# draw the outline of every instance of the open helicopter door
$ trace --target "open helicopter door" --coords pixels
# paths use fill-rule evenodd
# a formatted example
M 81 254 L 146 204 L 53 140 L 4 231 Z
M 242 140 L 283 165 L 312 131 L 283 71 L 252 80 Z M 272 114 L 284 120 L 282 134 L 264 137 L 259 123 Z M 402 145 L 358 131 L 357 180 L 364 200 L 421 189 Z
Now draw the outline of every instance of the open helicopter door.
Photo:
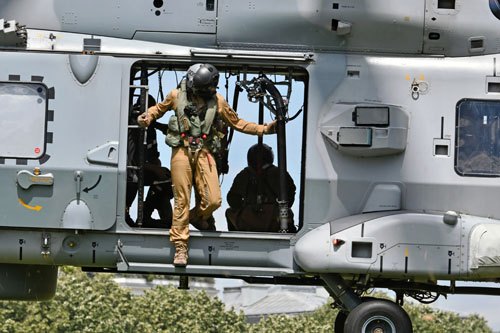
M 0 190 L 1 203 L 0 226 L 108 230 L 116 221 L 116 208 L 118 165 L 118 153 L 122 76 L 120 64 L 112 58 L 77 54 L 2 53 L 0 73 L 0 179 L 2 186 Z
M 260 230 L 242 228 L 230 229 L 226 226 L 228 222 L 224 213 L 230 206 L 225 200 L 236 175 L 247 167 L 247 149 L 257 141 L 257 136 L 235 134 L 230 154 L 229 169 L 221 186 L 223 200 L 222 207 L 215 211 L 213 216 L 217 224 L 217 230 L 198 230 L 190 229 L 188 266 L 184 268 L 172 265 L 173 256 L 175 251 L 173 244 L 168 240 L 168 231 L 155 220 L 156 225 L 152 226 L 147 224 L 140 227 L 136 220 L 131 229 L 123 223 L 116 228 L 120 234 L 116 248 L 120 256 L 117 266 L 118 271 L 139 273 L 144 272 L 153 272 L 178 275 L 205 275 L 243 278 L 249 281 L 268 281 L 275 278 L 286 279 L 295 274 L 292 251 L 297 235 L 294 228 L 287 229 L 288 209 L 284 209 L 282 219 L 284 227 L 279 226 Z M 294 152 L 291 157 L 291 173 L 298 185 L 301 177 L 303 156 L 301 149 L 303 141 L 302 131 L 304 118 L 297 118 L 305 108 L 306 103 L 305 94 L 307 82 L 307 72 L 299 66 L 294 66 L 269 64 L 263 61 L 253 65 L 233 63 L 229 64 L 220 58 L 207 60 L 203 58 L 200 62 L 212 63 L 221 73 L 225 73 L 226 85 L 220 79 L 218 92 L 223 95 L 226 86 L 226 97 L 233 88 L 242 94 L 233 96 L 232 106 L 236 108 L 235 100 L 239 99 L 238 116 L 246 121 L 257 122 L 257 110 L 262 101 L 273 109 L 280 111 L 283 118 L 285 97 L 295 109 L 301 107 L 291 118 L 286 114 L 286 120 L 298 120 L 287 124 L 295 135 L 287 138 L 293 142 Z M 152 95 L 160 94 L 160 83 L 156 84 L 156 73 L 165 91 L 170 91 L 178 86 L 179 80 L 191 63 L 160 60 L 141 60 L 134 63 L 131 69 L 131 88 L 129 92 L 133 105 L 139 100 L 143 91 L 137 86 L 146 86 Z M 161 140 L 166 136 L 158 131 L 158 147 L 162 164 L 168 166 L 170 150 Z M 285 143 L 278 147 L 278 135 L 265 136 L 265 142 L 272 146 L 274 151 L 284 155 Z M 281 84 L 288 87 L 287 95 L 281 95 L 274 85 Z M 299 228 L 301 227 L 300 212 L 301 207 L 297 207 L 294 215 Z M 282 193 L 282 204 L 288 205 L 286 198 L 295 196 L 295 189 L 292 194 Z M 172 114 L 171 110 L 158 120 L 164 124 Z M 135 220 L 137 211 L 130 209 L 130 217 Z M 144 74 L 144 65 L 147 70 L 148 80 L 143 82 Z M 296 93 L 290 98 L 292 83 Z M 286 165 L 281 163 L 278 155 L 278 163 L 286 170 Z M 296 199 L 296 207 L 300 205 L 301 200 Z M 285 119 L 281 119 L 283 127 Z M 120 227 L 124 227 L 123 233 Z

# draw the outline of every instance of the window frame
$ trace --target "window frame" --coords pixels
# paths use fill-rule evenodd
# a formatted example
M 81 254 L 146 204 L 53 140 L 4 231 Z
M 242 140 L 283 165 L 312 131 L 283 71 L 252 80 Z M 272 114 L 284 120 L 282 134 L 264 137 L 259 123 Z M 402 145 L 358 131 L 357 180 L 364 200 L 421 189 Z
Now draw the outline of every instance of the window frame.
M 456 105 L 455 124 L 455 138 L 454 161 L 454 169 L 457 174 L 462 177 L 469 177 L 492 178 L 500 178 L 500 169 L 497 174 L 488 174 L 476 172 L 465 172 L 460 170 L 458 165 L 459 149 L 459 143 L 460 139 L 459 135 L 460 127 L 460 107 L 463 103 L 472 102 L 490 102 L 499 104 L 499 110 L 498 115 L 500 118 L 500 99 L 490 99 L 468 98 L 463 98 L 458 101 Z
M 249 74 L 257 74 L 260 72 L 267 74 L 285 67 L 289 68 L 293 68 L 303 74 L 304 80 L 296 80 L 304 83 L 303 93 L 303 98 L 301 145 L 301 151 L 299 181 L 299 185 L 295 184 L 301 190 L 296 193 L 295 201 L 299 200 L 298 213 L 298 220 L 295 222 L 297 227 L 297 232 L 292 234 L 287 234 L 291 238 L 300 233 L 308 223 L 304 219 L 304 203 L 305 193 L 307 144 L 308 106 L 308 99 L 311 73 L 307 66 L 303 66 L 299 64 L 290 65 L 282 64 L 278 65 L 274 64 L 270 64 L 265 60 L 257 59 L 257 61 L 252 63 L 236 62 L 226 63 L 219 58 L 210 58 L 206 60 L 191 59 L 190 61 L 182 61 L 173 59 L 167 60 L 141 60 L 134 62 L 130 65 L 130 72 L 129 81 L 130 85 L 134 85 L 134 81 L 139 81 L 140 77 L 134 76 L 134 69 L 140 68 L 141 64 L 145 62 L 148 70 L 154 70 L 160 68 L 170 71 L 180 70 L 181 72 L 183 68 L 188 68 L 192 65 L 197 63 L 204 62 L 213 64 L 219 71 L 222 79 L 223 72 L 228 69 L 238 69 L 242 71 L 241 75 L 243 75 L 243 70 L 247 69 Z M 236 234 L 245 234 L 245 231 L 218 231 L 217 232 Z M 258 232 L 258 234 L 267 235 L 277 235 L 273 232 Z M 224 96 L 219 86 L 218 92 Z M 287 144 L 287 155 L 290 148 Z M 128 98 L 131 100 L 130 89 Z M 257 68 L 263 68 L 263 70 L 257 70 Z M 147 79 L 150 80 L 151 73 Z M 290 135 L 288 131 L 286 136 Z
M 43 119 L 43 136 L 42 140 L 43 144 L 40 148 L 41 150 L 39 155 L 35 157 L 31 156 L 18 156 L 20 155 L 12 156 L 4 156 L 0 151 L 0 159 L 35 160 L 39 160 L 43 158 L 46 154 L 47 142 L 47 130 L 49 103 L 49 99 L 50 89 L 45 83 L 36 81 L 33 82 L 29 81 L 0 81 L 0 84 L 6 84 L 29 85 L 36 85 L 43 86 L 46 92 L 44 112 Z

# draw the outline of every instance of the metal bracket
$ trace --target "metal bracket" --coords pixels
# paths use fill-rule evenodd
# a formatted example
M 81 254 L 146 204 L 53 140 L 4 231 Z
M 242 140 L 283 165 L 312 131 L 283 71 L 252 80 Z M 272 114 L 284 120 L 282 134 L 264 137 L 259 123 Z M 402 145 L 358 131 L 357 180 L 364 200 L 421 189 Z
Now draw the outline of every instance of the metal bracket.
M 4 46 L 25 47 L 27 44 L 27 33 L 26 26 L 22 26 L 18 24 L 15 20 L 7 21 L 0 19 L 0 45 Z
M 41 254 L 46 258 L 48 258 L 49 257 L 51 253 L 50 249 L 51 243 L 51 238 L 50 234 L 46 233 L 42 233 L 41 250 Z
M 242 81 L 235 83 L 247 91 L 247 97 L 250 102 L 255 103 L 260 102 L 273 113 L 276 114 L 276 109 L 275 105 L 273 105 L 271 96 L 262 86 L 262 81 L 263 77 L 252 78 L 249 82 L 246 78 L 246 72 Z
M 264 53 L 261 51 L 252 51 L 228 50 L 224 49 L 216 50 L 205 49 L 191 48 L 190 51 L 191 55 L 195 57 L 205 57 L 209 56 L 229 58 L 242 59 L 278 60 L 298 61 L 303 62 L 310 62 L 314 60 L 314 53 L 301 53 L 297 52 L 291 53 L 292 52 L 269 51 Z
M 179 275 L 179 285 L 178 289 L 181 290 L 189 290 L 189 276 L 185 275 L 181 275 L 180 277 Z
M 279 213 L 280 228 L 279 232 L 282 233 L 287 233 L 288 231 L 288 226 L 290 221 L 289 214 L 289 208 L 288 201 L 284 200 L 285 201 L 279 201 L 278 199 Z
M 123 245 L 123 244 L 119 238 L 117 241 L 117 242 L 116 246 L 118 254 L 119 254 L 120 260 L 117 265 L 118 272 L 119 271 L 127 271 L 129 267 L 129 263 L 124 254 L 122 249 Z
M 77 201 L 81 200 L 80 199 L 81 191 L 81 185 L 83 178 L 83 172 L 81 171 L 75 171 L 74 175 L 74 179 L 76 182 L 76 193 Z
M 404 292 L 400 291 L 396 291 L 396 303 L 401 306 L 403 306 L 404 302 Z

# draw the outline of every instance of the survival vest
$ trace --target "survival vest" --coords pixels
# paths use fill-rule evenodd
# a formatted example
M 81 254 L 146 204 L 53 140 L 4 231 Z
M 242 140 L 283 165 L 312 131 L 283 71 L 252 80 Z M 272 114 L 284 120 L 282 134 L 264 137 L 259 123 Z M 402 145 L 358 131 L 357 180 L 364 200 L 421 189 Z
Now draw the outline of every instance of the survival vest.
M 221 151 L 221 141 L 225 134 L 225 125 L 222 120 L 218 117 L 217 108 L 217 99 L 215 96 L 207 101 L 206 107 L 199 113 L 198 108 L 195 104 L 188 100 L 188 96 L 185 79 L 180 84 L 176 110 L 174 115 L 170 117 L 168 125 L 168 130 L 165 141 L 171 147 L 182 147 L 198 149 L 204 146 L 212 153 L 217 154 Z

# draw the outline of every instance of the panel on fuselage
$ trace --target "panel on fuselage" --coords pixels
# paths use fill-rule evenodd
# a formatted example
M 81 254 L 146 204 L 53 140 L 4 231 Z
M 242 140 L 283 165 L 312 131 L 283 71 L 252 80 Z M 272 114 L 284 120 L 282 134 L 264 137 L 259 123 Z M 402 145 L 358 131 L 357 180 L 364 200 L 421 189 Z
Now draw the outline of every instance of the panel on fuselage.
M 8 126 L 10 120 L 18 121 L 29 120 L 7 139 L 13 142 L 13 149 L 8 149 L 9 145 L 3 144 L 0 171 L 2 210 L 0 217 L 0 226 L 44 228 L 94 229 L 101 230 L 110 228 L 116 221 L 116 203 L 118 176 L 119 127 L 122 83 L 120 63 L 109 57 L 101 57 L 95 69 L 94 77 L 82 85 L 73 75 L 67 54 L 1 53 L 3 67 L 0 70 L 0 79 L 5 87 L 23 87 L 35 87 L 34 93 L 41 95 L 32 102 L 30 98 L 30 89 L 18 89 L 18 97 L 13 109 L 2 109 L 9 104 L 0 105 L 1 113 L 8 118 L 1 124 Z M 42 105 L 39 117 L 29 117 L 31 110 L 25 110 L 33 103 Z M 40 132 L 41 143 L 28 141 L 25 136 L 35 135 L 35 129 Z M 1 98 L 9 99 L 13 96 L 4 94 Z M 31 129 L 31 133 L 27 133 L 22 129 Z

